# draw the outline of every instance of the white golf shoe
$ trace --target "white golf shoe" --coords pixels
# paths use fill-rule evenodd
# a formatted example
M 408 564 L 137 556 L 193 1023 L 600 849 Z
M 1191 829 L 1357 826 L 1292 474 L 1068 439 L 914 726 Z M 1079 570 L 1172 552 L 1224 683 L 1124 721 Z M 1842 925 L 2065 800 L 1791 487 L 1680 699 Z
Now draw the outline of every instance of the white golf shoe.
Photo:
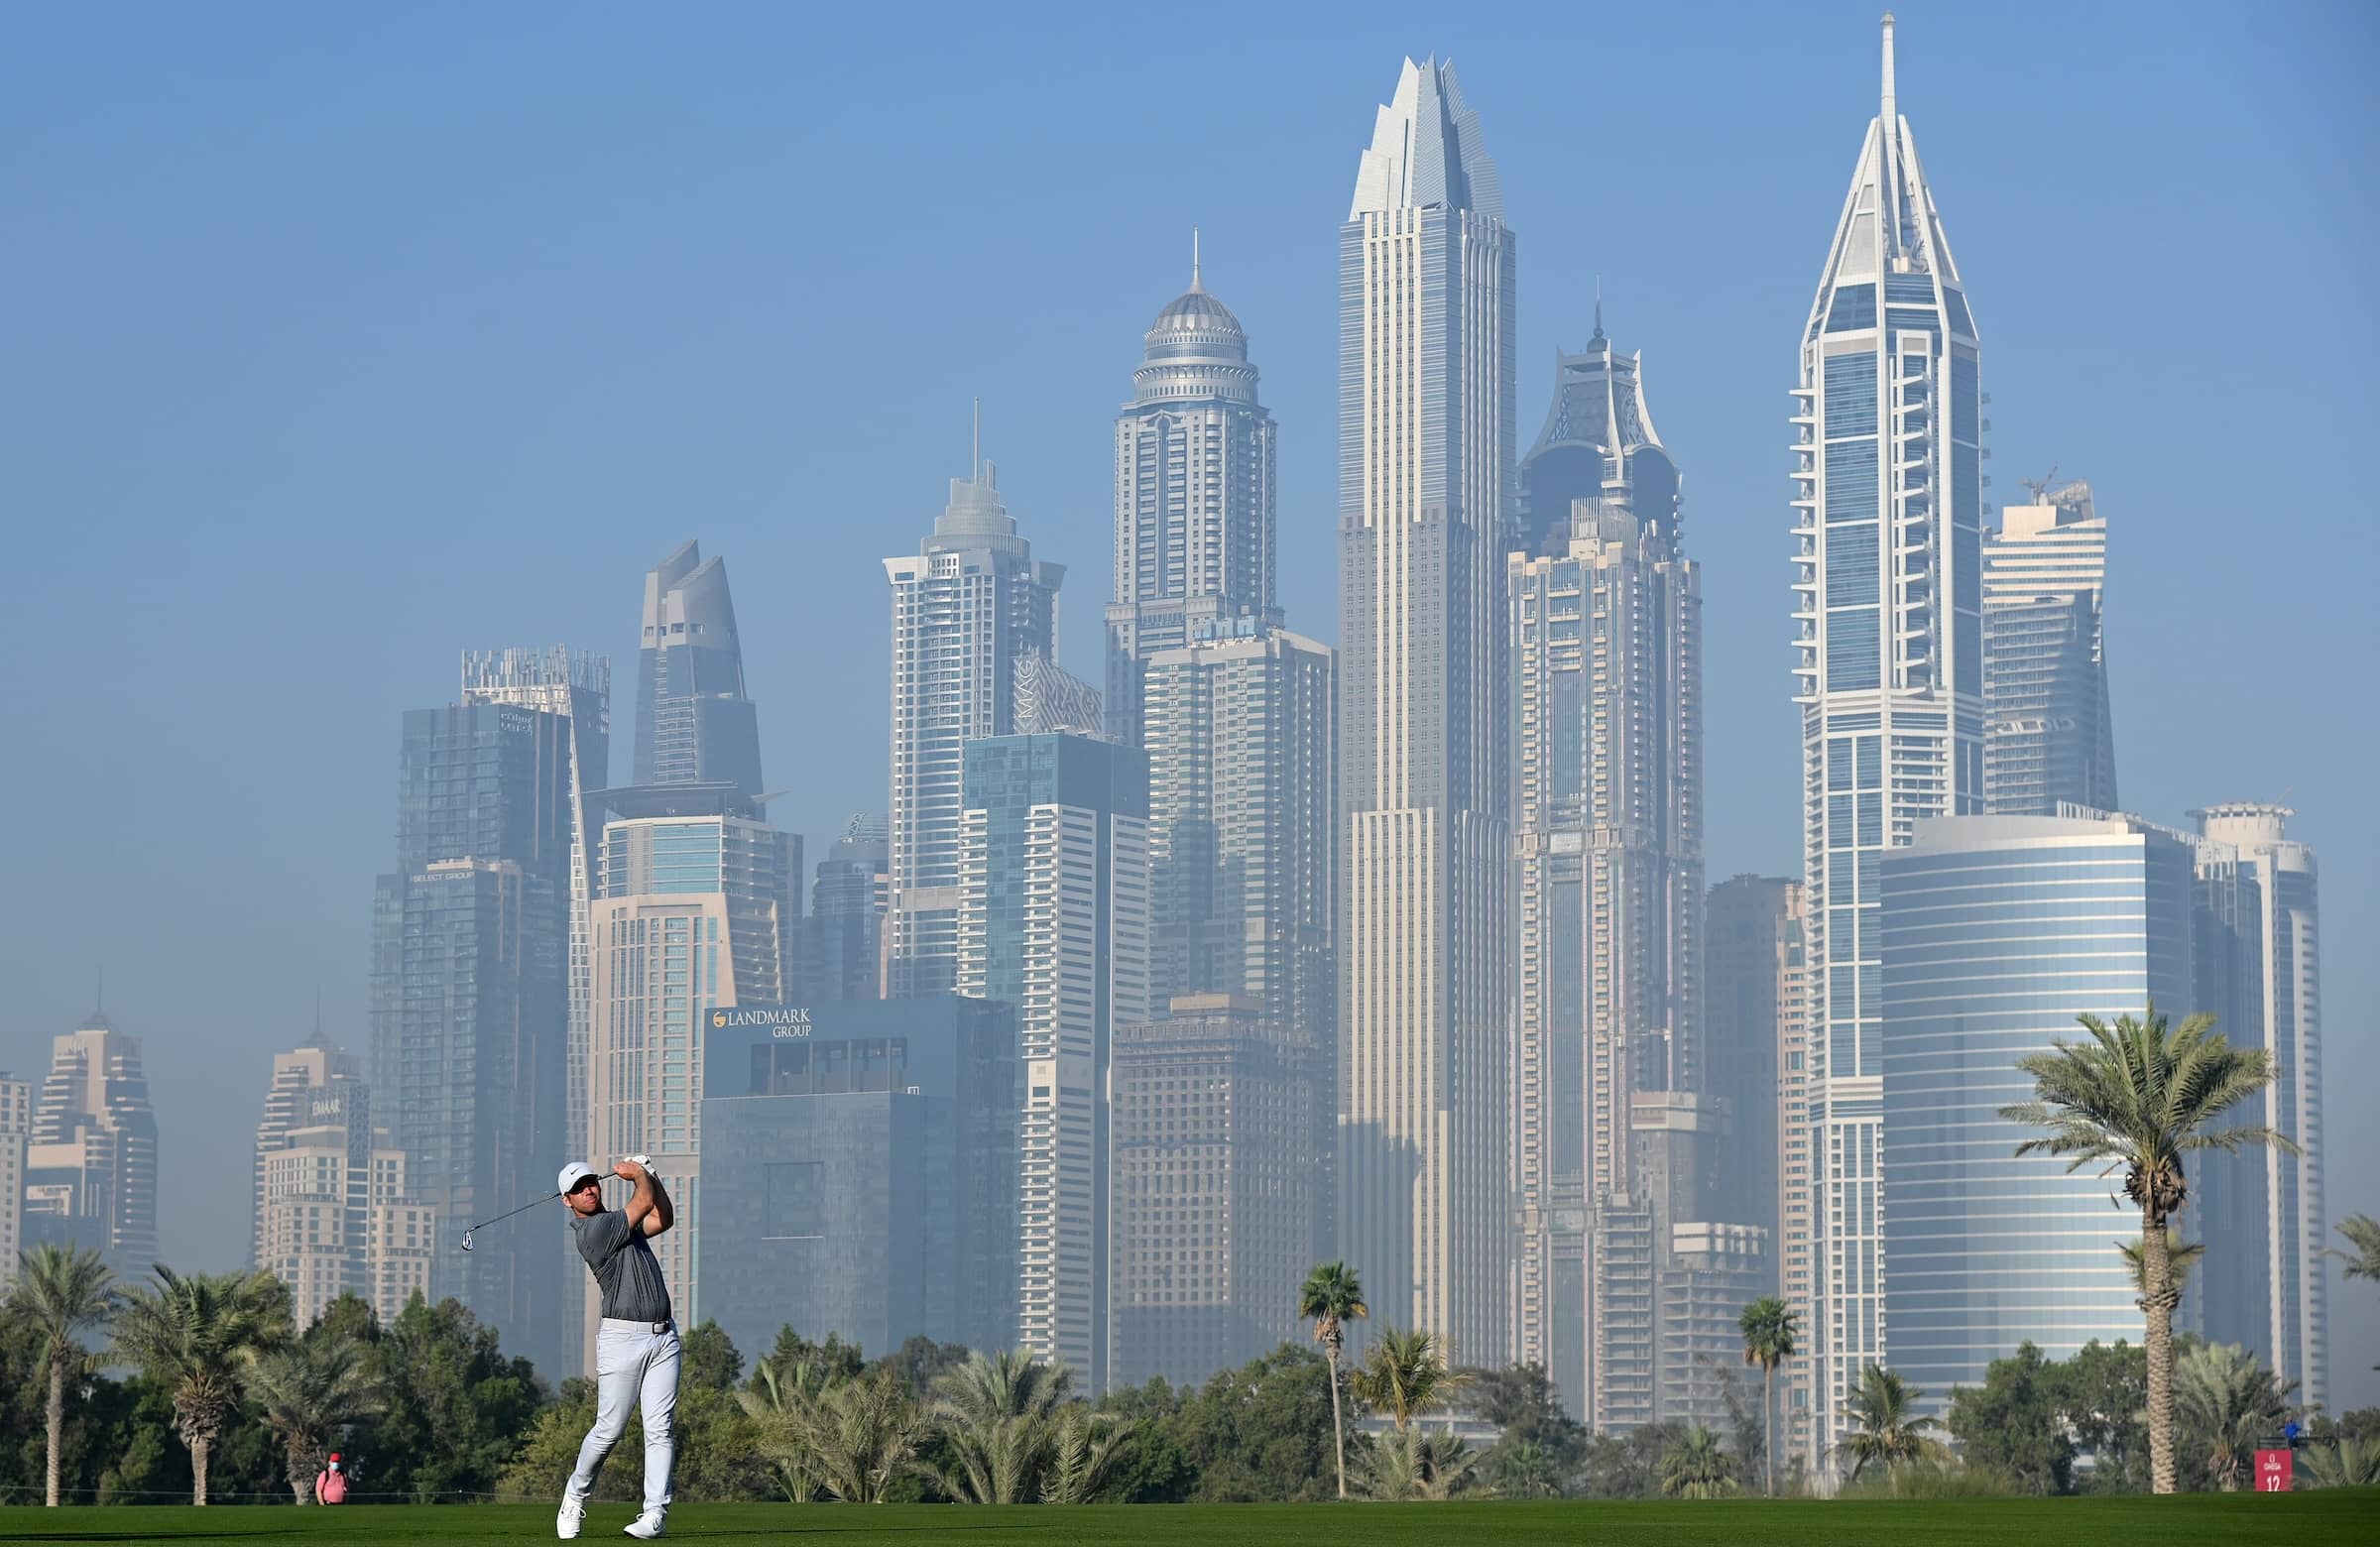
M 637 1539 L 649 1540 L 662 1537 L 665 1533 L 664 1516 L 658 1512 L 646 1511 L 624 1529 L 624 1534 Z
M 583 1502 L 566 1497 L 560 1505 L 556 1520 L 556 1534 L 558 1539 L 569 1540 L 578 1538 L 584 1520 L 585 1510 Z

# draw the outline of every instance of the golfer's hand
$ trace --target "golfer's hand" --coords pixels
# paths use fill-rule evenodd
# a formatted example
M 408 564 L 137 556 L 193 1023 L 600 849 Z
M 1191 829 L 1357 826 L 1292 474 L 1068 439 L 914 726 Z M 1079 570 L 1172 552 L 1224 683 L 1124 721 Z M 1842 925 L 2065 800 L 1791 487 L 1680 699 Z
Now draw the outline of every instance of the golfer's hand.
M 616 1162 L 613 1168 L 614 1175 L 634 1183 L 650 1173 L 634 1160 L 623 1159 Z

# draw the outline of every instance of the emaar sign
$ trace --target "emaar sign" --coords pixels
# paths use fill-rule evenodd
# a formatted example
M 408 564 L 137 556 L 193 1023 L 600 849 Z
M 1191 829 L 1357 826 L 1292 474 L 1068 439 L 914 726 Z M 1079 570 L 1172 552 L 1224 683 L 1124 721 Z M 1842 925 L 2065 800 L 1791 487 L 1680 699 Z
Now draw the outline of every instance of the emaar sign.
M 807 1038 L 812 1034 L 811 1012 L 808 1007 L 751 1007 L 714 1010 L 710 1015 L 710 1026 L 716 1030 L 768 1027 L 775 1038 Z

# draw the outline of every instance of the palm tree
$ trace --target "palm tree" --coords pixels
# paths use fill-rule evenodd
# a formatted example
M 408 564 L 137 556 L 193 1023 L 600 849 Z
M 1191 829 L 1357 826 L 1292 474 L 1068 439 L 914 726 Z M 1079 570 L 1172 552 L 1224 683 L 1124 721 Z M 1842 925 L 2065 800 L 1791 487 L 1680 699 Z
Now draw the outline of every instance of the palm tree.
M 2168 1261 L 2175 1289 L 2178 1294 L 2190 1273 L 2204 1255 L 2205 1243 L 2176 1241 L 2169 1226 L 2166 1232 Z M 2115 1242 L 2126 1262 L 2128 1271 L 2137 1293 L 2145 1296 L 2147 1265 L 2143 1241 L 2135 1240 Z
M 2278 1434 L 2294 1414 L 2287 1399 L 2298 1383 L 2279 1384 L 2273 1371 L 2240 1346 L 2195 1344 L 2179 1357 L 2176 1375 L 2176 1393 L 2182 1429 L 2206 1466 L 2209 1479 L 2223 1491 L 2237 1491 L 2259 1443 Z
M 2273 1070 L 2265 1049 L 2231 1047 L 2207 1014 L 2191 1015 L 2176 1029 L 2150 1006 L 2141 1020 L 2125 1014 L 2111 1026 L 2092 1014 L 2078 1017 L 2089 1041 L 2053 1040 L 2053 1051 L 2021 1057 L 2017 1067 L 2035 1078 L 2037 1099 L 2001 1109 L 2003 1119 L 2051 1131 L 2018 1144 L 2016 1152 L 2071 1156 L 2070 1172 L 2097 1160 L 2106 1162 L 2102 1175 L 2125 1169 L 2124 1192 L 2140 1211 L 2145 1286 L 2139 1302 L 2145 1314 L 2153 1491 L 2175 1491 L 2173 1312 L 2181 1295 L 2172 1270 L 2167 1228 L 2188 1199 L 2183 1156 L 2201 1150 L 2235 1151 L 2246 1143 L 2270 1143 L 2294 1151 L 2294 1143 L 2265 1126 L 2208 1127 L 2219 1114 L 2272 1082 Z
M 306 1338 L 256 1354 L 244 1371 L 247 1393 L 262 1406 L 285 1451 L 286 1478 L 299 1506 L 312 1501 L 310 1484 L 317 1462 L 341 1426 L 380 1414 L 386 1407 L 386 1389 L 365 1360 L 363 1347 L 349 1337 Z
M 286 1287 L 269 1272 L 180 1275 L 161 1264 L 155 1268 L 155 1286 L 136 1289 L 126 1299 L 116 1325 L 116 1357 L 141 1368 L 151 1378 L 171 1388 L 175 1429 L 191 1454 L 194 1504 L 206 1505 L 209 1452 L 238 1399 L 241 1369 L 252 1353 L 277 1346 L 290 1335 L 290 1308 Z
M 1449 1369 L 1431 1333 L 1420 1329 L 1403 1330 L 1388 1328 L 1369 1346 L 1363 1363 L 1351 1377 L 1351 1388 L 1356 1397 L 1374 1410 L 1387 1412 L 1400 1433 L 1409 1428 L 1412 1418 L 1469 1383 L 1469 1375 Z
M 1051 1416 L 1071 1393 L 1073 1374 L 1063 1361 L 1041 1366 L 1020 1352 L 1001 1351 L 993 1355 L 971 1353 L 966 1363 L 947 1371 L 937 1381 L 935 1410 L 958 1465 L 941 1478 L 946 1490 L 962 1500 L 989 1503 L 1024 1502 L 1030 1499 L 1049 1448 Z
M 892 1371 L 887 1369 L 843 1383 L 807 1406 L 800 1422 L 801 1436 L 823 1490 L 838 1501 L 858 1503 L 882 1503 L 893 1483 L 907 1471 L 929 1429 L 929 1422 Z
M 1521 1441 L 1505 1452 L 1495 1471 L 1494 1486 L 1501 1496 L 1511 1498 L 1547 1498 L 1560 1496 L 1561 1479 L 1553 1459 L 1536 1441 Z
M 31 1326 L 39 1337 L 49 1377 L 46 1423 L 47 1463 L 46 1503 L 54 1508 L 60 1502 L 60 1459 L 66 1370 L 84 1356 L 77 1337 L 81 1331 L 101 1327 L 114 1315 L 120 1300 L 110 1270 L 97 1250 L 47 1244 L 20 1255 L 17 1281 L 8 1298 L 8 1310 Z
M 1378 1436 L 1359 1452 L 1359 1479 L 1365 1497 L 1384 1501 L 1443 1500 L 1475 1491 L 1478 1485 L 1476 1470 L 1480 1456 L 1453 1433 L 1431 1435 L 1419 1429 L 1405 1429 Z
M 780 1361 L 764 1359 L 757 1368 L 753 1387 L 736 1391 L 736 1402 L 758 1427 L 756 1449 L 776 1468 L 779 1485 L 790 1502 L 810 1502 L 818 1490 L 817 1464 L 808 1444 L 805 1427 L 812 1407 L 827 1390 L 829 1375 L 824 1364 L 816 1361 Z
M 1344 1323 L 1352 1319 L 1368 1319 L 1368 1308 L 1358 1276 L 1342 1260 L 1317 1265 L 1301 1287 L 1297 1316 L 1314 1322 L 1314 1340 L 1322 1345 L 1330 1369 L 1338 1494 L 1343 1499 L 1347 1497 L 1346 1466 L 1339 1366 L 1344 1346 Z
M 1835 1447 L 1838 1454 L 1851 1459 L 1849 1480 L 1854 1481 L 1869 1463 L 1890 1467 L 1911 1461 L 1948 1459 L 1949 1449 L 1932 1434 L 1942 1426 L 1933 1418 L 1913 1415 L 1912 1408 L 1923 1391 L 1906 1385 L 1901 1376 L 1879 1365 L 1869 1364 L 1862 1371 L 1860 1382 L 1847 1408 L 1851 1428 Z
M 2341 1435 L 2334 1444 L 2310 1446 L 2304 1454 L 2305 1472 L 2313 1486 L 2322 1488 L 2368 1487 L 2380 1484 L 2380 1441 L 2361 1441 Z
M 1052 1431 L 1048 1461 L 1040 1491 L 1041 1502 L 1052 1504 L 1079 1504 L 1094 1501 L 1104 1489 L 1123 1458 L 1131 1430 L 1110 1415 L 1095 1413 L 1081 1403 L 1069 1404 Z
M 1736 1490 L 1738 1484 L 1718 1436 L 1708 1428 L 1697 1426 L 1667 1448 L 1661 1459 L 1661 1491 L 1665 1496 L 1698 1499 L 1721 1497 Z
M 1749 1303 L 1738 1321 L 1744 1344 L 1743 1363 L 1760 1367 L 1764 1376 L 1762 1428 L 1764 1447 L 1765 1493 L 1775 1495 L 1773 1429 L 1773 1374 L 1782 1363 L 1796 1354 L 1797 1317 L 1781 1299 L 1770 1295 Z
M 2344 1277 L 2380 1280 L 2380 1222 L 2368 1215 L 2356 1214 L 2339 1221 L 2335 1228 L 2355 1249 L 2352 1253 L 2333 1248 L 2328 1252 L 2346 1262 Z

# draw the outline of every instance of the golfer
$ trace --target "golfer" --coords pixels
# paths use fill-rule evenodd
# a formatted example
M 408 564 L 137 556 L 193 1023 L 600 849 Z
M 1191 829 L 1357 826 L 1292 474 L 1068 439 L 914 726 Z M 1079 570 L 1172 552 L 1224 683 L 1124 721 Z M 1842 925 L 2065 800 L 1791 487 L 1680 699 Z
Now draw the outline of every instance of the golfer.
M 674 1455 L 672 1423 L 681 1350 L 664 1281 L 648 1240 L 671 1228 L 674 1216 L 670 1199 L 643 1156 L 618 1161 L 612 1173 L 633 1183 L 636 1190 L 623 1211 L 606 1210 L 598 1171 L 576 1161 L 563 1167 L 556 1186 L 572 1211 L 577 1246 L 600 1290 L 602 1319 L 597 1342 L 597 1410 L 594 1426 L 586 1436 L 557 1516 L 557 1537 L 576 1539 L 602 1464 L 624 1432 L 632 1404 L 641 1409 L 645 1439 L 644 1511 L 625 1531 L 631 1538 L 652 1539 L 663 1536 Z

